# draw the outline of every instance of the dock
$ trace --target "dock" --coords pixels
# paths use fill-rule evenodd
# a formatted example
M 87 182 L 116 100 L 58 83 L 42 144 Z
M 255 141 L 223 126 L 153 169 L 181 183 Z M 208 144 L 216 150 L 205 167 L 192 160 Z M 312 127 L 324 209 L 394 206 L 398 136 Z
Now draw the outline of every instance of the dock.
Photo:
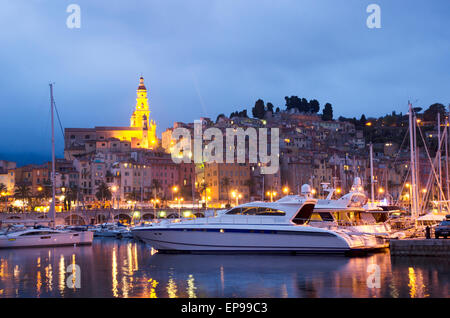
M 444 239 L 421 239 L 396 239 L 390 240 L 390 252 L 392 256 L 432 256 L 441 257 L 450 256 L 450 240 Z

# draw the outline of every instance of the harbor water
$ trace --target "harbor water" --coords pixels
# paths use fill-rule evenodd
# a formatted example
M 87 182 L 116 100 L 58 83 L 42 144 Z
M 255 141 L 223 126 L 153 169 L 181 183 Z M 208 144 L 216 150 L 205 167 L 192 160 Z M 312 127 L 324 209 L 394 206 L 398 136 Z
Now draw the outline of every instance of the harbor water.
M 92 246 L 0 250 L 0 297 L 142 297 L 155 298 L 178 297 L 333 297 L 378 297 L 403 298 L 447 297 L 450 289 L 450 259 L 430 257 L 391 257 L 388 252 L 358 257 L 315 255 L 212 255 L 160 254 L 144 244 L 131 240 L 104 239 L 95 239 Z

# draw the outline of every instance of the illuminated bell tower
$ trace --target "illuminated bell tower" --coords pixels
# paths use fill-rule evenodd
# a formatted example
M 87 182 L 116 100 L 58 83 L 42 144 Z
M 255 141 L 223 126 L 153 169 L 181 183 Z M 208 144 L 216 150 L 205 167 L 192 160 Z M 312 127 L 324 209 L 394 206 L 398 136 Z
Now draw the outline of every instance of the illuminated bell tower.
M 158 140 L 156 134 L 156 125 L 154 121 L 150 119 L 150 113 L 148 99 L 147 94 L 147 90 L 144 84 L 144 79 L 141 75 L 139 85 L 137 91 L 136 105 L 135 110 L 131 116 L 130 125 L 132 127 L 139 128 L 143 128 L 143 139 L 140 147 L 147 148 L 156 148 L 158 144 Z
M 144 78 L 140 76 L 140 83 L 137 90 L 136 106 L 134 111 L 131 117 L 131 122 L 130 126 L 133 127 L 144 128 L 144 118 L 148 119 L 150 114 L 148 101 L 147 94 L 147 90 L 144 84 Z

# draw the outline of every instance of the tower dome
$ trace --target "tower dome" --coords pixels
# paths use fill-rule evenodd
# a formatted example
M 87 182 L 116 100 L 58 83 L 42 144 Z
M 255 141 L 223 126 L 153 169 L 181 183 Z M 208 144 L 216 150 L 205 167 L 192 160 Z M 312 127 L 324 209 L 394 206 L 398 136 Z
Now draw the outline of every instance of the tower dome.
M 146 88 L 144 84 L 144 79 L 141 75 L 140 80 L 140 82 L 138 88 L 138 90 L 146 90 Z

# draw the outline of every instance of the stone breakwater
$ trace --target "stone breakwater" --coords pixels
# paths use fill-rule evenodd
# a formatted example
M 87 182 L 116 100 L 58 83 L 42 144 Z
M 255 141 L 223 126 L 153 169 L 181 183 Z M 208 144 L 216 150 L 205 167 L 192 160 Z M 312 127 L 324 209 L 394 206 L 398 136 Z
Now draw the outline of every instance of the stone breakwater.
M 444 239 L 407 239 L 403 240 L 390 240 L 390 249 L 391 255 L 396 256 L 440 256 L 438 257 L 446 256 L 450 256 L 450 240 Z

